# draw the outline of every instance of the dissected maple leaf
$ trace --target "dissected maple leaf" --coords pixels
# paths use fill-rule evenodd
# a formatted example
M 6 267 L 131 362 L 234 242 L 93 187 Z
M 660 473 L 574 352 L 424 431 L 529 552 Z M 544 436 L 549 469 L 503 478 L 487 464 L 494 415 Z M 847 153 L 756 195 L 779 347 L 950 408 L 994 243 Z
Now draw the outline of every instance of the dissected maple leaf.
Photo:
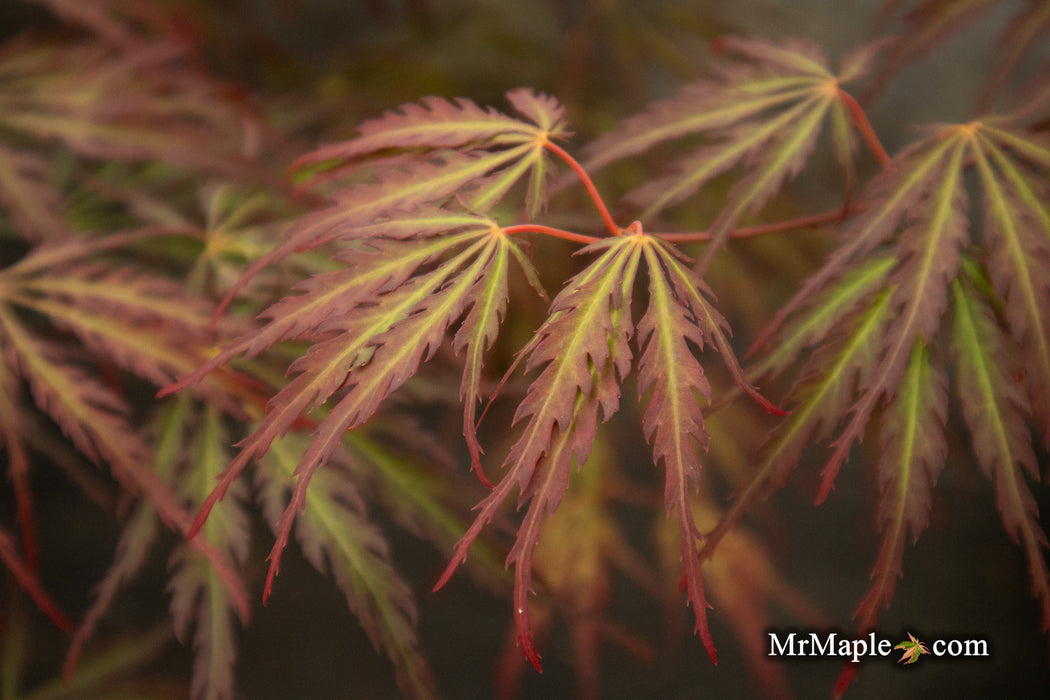
M 235 620 L 240 614 L 237 606 L 214 569 L 185 541 L 172 553 L 169 566 L 172 572 L 167 588 L 171 596 L 171 610 L 176 636 L 185 643 L 191 627 L 195 630 L 193 641 L 195 657 L 191 689 L 195 697 L 234 697 L 234 666 L 236 657 Z M 199 425 L 198 430 L 189 445 L 190 465 L 175 477 L 181 493 L 195 507 L 212 490 L 214 478 L 227 463 L 226 440 L 221 424 L 221 414 L 215 405 L 209 405 L 203 410 Z M 208 522 L 201 533 L 205 541 L 223 551 L 234 564 L 243 565 L 248 555 L 249 544 L 248 517 L 244 502 L 245 487 L 241 488 Z M 185 418 L 176 412 L 173 419 Z
M 544 514 L 549 515 L 563 498 L 573 458 L 582 465 L 594 443 L 599 405 L 606 420 L 617 410 L 621 384 L 633 361 L 628 341 L 634 333 L 630 305 L 638 263 L 644 257 L 650 278 L 650 307 L 639 323 L 638 344 L 643 348 L 639 364 L 639 394 L 651 394 L 642 427 L 654 446 L 654 463 L 664 463 L 666 478 L 665 501 L 668 512 L 675 511 L 679 521 L 688 594 L 705 647 L 714 660 L 716 652 L 706 624 L 706 607 L 697 552 L 700 537 L 688 504 L 689 494 L 699 486 L 699 462 L 695 449 L 707 447 L 699 398 L 710 399 L 710 387 L 689 343 L 701 350 L 705 342 L 714 342 L 734 376 L 739 368 L 724 338 L 725 322 L 703 298 L 706 287 L 667 244 L 645 234 L 636 226 L 627 235 L 602 239 L 582 250 L 602 254 L 569 282 L 552 303 L 548 319 L 523 351 L 528 356 L 527 369 L 542 369 L 519 406 L 514 420 L 529 419 L 506 459 L 503 478 L 480 505 L 476 519 L 456 546 L 456 551 L 434 588 L 441 588 L 464 560 L 472 543 L 516 486 L 519 491 L 519 506 L 529 505 L 506 563 L 515 565 L 514 609 L 518 643 L 531 663 L 540 670 L 539 656 L 534 648 L 529 611 L 532 557 Z M 770 410 L 777 410 L 741 378 L 742 387 Z
M 895 649 L 900 649 L 904 652 L 898 662 L 901 663 L 911 664 L 916 662 L 921 655 L 930 653 L 923 642 L 921 642 L 909 632 L 909 640 L 901 642 L 893 647 Z
M 200 363 L 205 356 L 204 343 L 209 316 L 205 305 L 168 280 L 105 261 L 104 254 L 150 237 L 151 230 L 101 238 L 53 238 L 32 248 L 24 257 L 0 271 L 0 346 L 4 367 L 0 374 L 0 433 L 11 459 L 9 467 L 15 485 L 21 527 L 32 529 L 31 508 L 20 486 L 28 469 L 28 436 L 11 431 L 23 424 L 21 403 L 13 402 L 20 392 L 18 383 L 24 382 L 40 410 L 51 418 L 79 451 L 98 464 L 107 464 L 126 491 L 144 496 L 144 503 L 129 522 L 118 549 L 118 558 L 100 587 L 96 600 L 75 635 L 66 672 L 71 673 L 81 648 L 120 587 L 135 574 L 154 538 L 154 518 L 179 531 L 189 527 L 191 519 L 160 472 L 151 469 L 153 454 L 149 443 L 133 428 L 127 403 L 118 386 L 107 384 L 89 371 L 91 361 L 122 369 L 160 386 Z M 201 557 L 239 615 L 247 616 L 247 601 L 238 577 L 224 554 L 204 540 L 190 545 L 195 556 Z
M 361 171 L 366 166 L 374 169 L 375 184 L 346 191 L 329 213 L 338 216 L 342 226 L 359 224 L 372 214 L 385 209 L 440 202 L 462 187 L 466 189 L 458 195 L 473 211 L 488 212 L 526 172 L 532 172 L 527 208 L 534 214 L 545 202 L 544 184 L 549 171 L 544 147 L 549 140 L 566 136 L 562 107 L 552 98 L 523 88 L 507 92 L 507 100 L 530 121 L 514 118 L 461 98 L 455 104 L 438 97 L 425 98 L 422 105 L 411 103 L 361 125 L 358 138 L 325 146 L 299 158 L 291 167 L 296 170 L 308 170 L 307 183 L 316 188 Z M 325 230 L 315 224 L 314 228 L 302 227 L 295 240 L 296 246 Z
M 646 222 L 668 207 L 686 199 L 711 179 L 740 165 L 747 172 L 731 189 L 727 203 L 709 229 L 711 242 L 698 264 L 702 272 L 743 216 L 755 213 L 790 179 L 797 175 L 815 146 L 823 121 L 833 119 L 836 149 L 844 168 L 851 174 L 854 147 L 851 129 L 842 127 L 850 121 L 849 99 L 839 86 L 865 74 L 877 46 L 864 47 L 845 59 L 840 74 L 832 74 L 819 48 L 806 41 L 790 41 L 779 44 L 731 37 L 720 41 L 725 51 L 740 58 L 713 64 L 716 77 L 688 85 L 678 97 L 656 103 L 587 146 L 584 168 L 593 171 L 666 142 L 697 135 L 705 136 L 704 144 L 672 161 L 670 175 L 654 178 L 626 198 L 645 209 L 638 217 Z
M 294 226 L 284 243 L 256 260 L 220 306 L 220 311 L 256 272 L 290 254 L 329 244 L 341 247 L 334 258 L 347 266 L 302 282 L 304 293 L 278 302 L 262 315 L 270 321 L 232 343 L 163 394 L 194 383 L 240 354 L 250 357 L 284 340 L 306 340 L 313 345 L 288 368 L 296 377 L 277 393 L 259 427 L 245 440 L 201 510 L 191 532 L 199 530 L 210 510 L 247 464 L 259 457 L 304 414 L 336 399 L 319 419 L 317 436 L 300 461 L 292 500 L 279 524 L 264 596 L 268 596 L 297 512 L 302 508 L 313 473 L 338 450 L 344 433 L 371 418 L 385 398 L 408 380 L 443 341 L 447 331 L 466 314 L 452 345 L 468 353 L 461 390 L 466 405 L 464 431 L 480 474 L 479 447 L 473 432 L 483 350 L 493 342 L 506 297 L 507 261 L 514 256 L 532 278 L 534 274 L 517 246 L 492 219 L 449 206 L 455 199 L 481 211 L 492 207 L 527 170 L 543 170 L 547 140 L 563 132 L 561 108 L 550 98 L 519 89 L 508 94 L 508 100 L 535 123 L 524 122 L 462 101 L 455 104 L 435 98 L 364 124 L 357 139 L 326 147 L 301 159 L 296 168 L 334 160 L 342 165 L 311 177 L 314 185 L 335 183 L 356 167 L 366 172 L 373 182 L 353 182 L 331 194 L 334 204 Z M 537 188 L 547 176 L 534 177 L 528 196 L 534 203 L 542 200 Z
M 913 545 L 927 525 L 933 488 L 946 460 L 948 449 L 945 431 L 947 416 L 947 378 L 943 368 L 932 363 L 928 349 L 922 342 L 916 341 L 895 398 L 887 407 L 882 426 L 882 454 L 879 464 L 880 504 L 878 524 L 884 538 L 872 572 L 872 585 L 855 612 L 860 630 L 873 629 L 879 609 L 892 600 L 897 580 L 902 574 L 902 561 L 908 533 Z
M 411 590 L 394 569 L 386 540 L 367 516 L 365 505 L 346 470 L 335 465 L 314 475 L 312 488 L 305 492 L 302 508 L 288 502 L 287 485 L 294 485 L 296 493 L 303 476 L 296 476 L 298 456 L 306 448 L 307 436 L 293 433 L 277 441 L 260 461 L 257 480 L 264 515 L 272 523 L 278 540 L 288 534 L 283 524 L 290 511 L 299 518 L 298 537 L 306 559 L 321 572 L 330 572 L 345 595 L 349 608 L 359 620 L 377 650 L 381 650 L 395 663 L 399 685 L 406 698 L 436 698 L 430 670 L 420 651 L 416 630 L 418 613 Z
M 971 148 L 982 189 L 985 218 L 982 239 L 989 248 L 988 275 L 995 291 L 1005 303 L 1005 312 L 1011 333 L 1020 347 L 1026 369 L 1023 383 L 1031 401 L 1031 408 L 1042 428 L 1044 444 L 1050 445 L 1050 319 L 1047 312 L 1050 306 L 1050 208 L 1047 204 L 1045 185 L 1038 180 L 1037 169 L 1050 167 L 1050 145 L 1045 138 L 1018 130 L 1017 125 L 1005 120 L 988 119 L 982 122 Z
M 665 271 L 665 266 L 674 266 L 678 263 L 660 247 L 651 244 L 645 250 L 650 277 L 650 305 L 639 324 L 639 339 L 645 348 L 639 360 L 639 394 L 652 389 L 648 407 L 643 417 L 643 428 L 647 437 L 653 444 L 654 461 L 664 463 L 666 473 L 665 504 L 668 512 L 674 510 L 677 515 L 688 594 L 695 613 L 696 629 L 713 661 L 717 658 L 706 620 L 706 606 L 697 551 L 701 534 L 694 523 L 689 493 L 698 489 L 700 465 L 696 452 L 698 446 L 706 452 L 708 438 L 705 431 L 699 398 L 711 402 L 711 388 L 701 367 L 688 346 L 687 341 L 702 349 L 705 335 L 696 320 L 696 309 L 690 307 L 691 295 L 676 284 L 676 279 Z
M 1034 505 L 1021 474 L 1033 468 L 1026 417 L 1035 416 L 1045 434 L 1046 398 L 1043 352 L 1047 345 L 1047 237 L 1050 219 L 1031 170 L 1050 161 L 1042 139 L 1007 119 L 991 117 L 967 124 L 937 126 L 894 158 L 894 167 L 877 176 L 863 197 L 874 204 L 851 221 L 843 242 L 780 311 L 755 345 L 762 347 L 775 332 L 780 342 L 751 369 L 751 378 L 783 371 L 807 348 L 814 348 L 791 395 L 798 404 L 789 418 L 774 430 L 763 448 L 759 467 L 739 498 L 706 540 L 703 554 L 707 557 L 758 496 L 783 483 L 810 441 L 833 439 L 817 501 L 826 499 L 841 464 L 882 407 L 882 443 L 879 460 L 881 548 L 872 575 L 872 585 L 855 612 L 862 632 L 874 627 L 879 610 L 891 601 L 908 533 L 913 543 L 926 524 L 934 483 L 946 460 L 947 384 L 945 358 L 937 347 L 950 309 L 955 318 L 954 353 L 961 368 L 957 388 L 981 464 L 996 479 L 1005 524 L 1024 545 L 1036 594 L 1042 599 L 1046 626 L 1050 583 L 1042 550 L 1047 541 L 1036 523 Z M 1002 295 L 1006 329 L 987 322 L 980 303 L 955 280 L 985 264 L 988 294 Z M 985 251 L 979 261 L 960 262 L 969 244 L 970 195 L 964 177 L 971 168 L 982 194 Z M 1022 377 L 1020 391 L 1009 367 L 1025 357 L 1035 381 Z M 856 669 L 850 668 L 839 683 L 842 691 Z M 893 257 L 880 252 L 892 244 Z
M 121 50 L 90 39 L 63 46 L 41 46 L 0 56 L 0 74 L 6 78 L 0 91 L 0 124 L 43 145 L 56 142 L 85 158 L 123 160 L 152 160 L 208 172 L 247 177 L 250 165 L 239 149 L 243 115 L 232 105 L 220 86 L 186 65 L 184 49 L 162 41 Z
M 219 306 L 219 313 L 256 273 L 293 253 L 312 249 L 338 239 L 397 234 L 367 233 L 367 226 L 393 212 L 417 214 L 422 207 L 438 207 L 456 198 L 474 212 L 489 212 L 518 180 L 531 170 L 528 209 L 534 215 L 546 200 L 545 185 L 549 170 L 544 149 L 549 140 L 565 136 L 562 107 L 552 98 L 519 88 L 508 93 L 507 99 L 534 124 L 481 108 L 466 99 L 454 104 L 440 98 L 424 100 L 424 106 L 412 104 L 361 125 L 359 138 L 322 147 L 299 158 L 291 168 L 308 172 L 306 184 L 316 189 L 348 178 L 351 184 L 331 192 L 332 205 L 301 220 L 289 233 L 285 243 L 255 260 Z M 426 222 L 416 221 L 401 229 L 403 238 L 425 233 Z M 370 178 L 365 182 L 358 181 L 363 173 Z
M 630 492 L 630 487 L 620 481 L 611 446 L 599 436 L 587 464 L 570 477 L 572 484 L 566 491 L 563 500 L 544 525 L 543 536 L 536 545 L 532 563 L 535 577 L 540 583 L 539 594 L 530 607 L 530 623 L 538 648 L 549 637 L 557 616 L 569 623 L 573 644 L 572 656 L 580 699 L 595 699 L 601 696 L 600 650 L 603 642 L 616 643 L 626 651 L 645 660 L 654 657 L 650 645 L 629 632 L 609 617 L 615 573 L 622 572 L 635 582 L 657 594 L 650 563 L 630 546 L 617 524 L 613 508 L 621 490 Z M 515 634 L 505 650 L 497 672 L 497 697 L 505 699 L 516 697 L 527 662 L 517 647 Z
M 539 670 L 539 658 L 533 644 L 527 597 L 531 589 L 531 561 L 543 516 L 555 510 L 565 491 L 573 458 L 580 464 L 585 462 L 595 438 L 599 405 L 606 420 L 618 409 L 619 383 L 630 368 L 631 355 L 627 341 L 633 332 L 629 308 L 631 290 L 641 251 L 633 237 L 607 238 L 585 249 L 603 254 L 569 282 L 552 303 L 549 317 L 526 348 L 528 355 L 527 369 L 544 367 L 516 411 L 515 422 L 528 417 L 524 431 L 509 452 L 503 479 L 479 505 L 478 517 L 456 545 L 456 551 L 434 589 L 442 587 L 465 558 L 468 549 L 516 485 L 519 490 L 519 505 L 530 505 L 506 564 L 515 563 L 514 611 L 519 645 L 532 664 Z
M 369 419 L 384 399 L 412 376 L 425 356 L 431 356 L 443 339 L 446 331 L 471 305 L 488 304 L 493 311 L 488 275 L 504 275 L 508 248 L 516 245 L 488 220 L 466 217 L 474 225 L 463 231 L 412 243 L 378 238 L 371 243 L 372 251 L 358 249 L 343 257 L 353 267 L 323 275 L 301 295 L 278 303 L 269 313 L 273 321 L 235 343 L 186 381 L 196 381 L 215 365 L 240 352 L 253 354 L 284 338 L 312 337 L 318 340 L 311 349 L 289 367 L 297 375 L 275 398 L 261 425 L 245 440 L 198 517 L 196 528 L 204 521 L 210 509 L 250 460 L 258 457 L 306 411 L 327 401 L 337 391 L 346 390 L 319 424 L 317 437 L 301 461 L 294 499 L 284 517 L 268 580 L 277 573 L 282 543 L 287 540 L 294 515 L 304 499 L 311 475 L 336 450 L 345 431 Z M 422 265 L 442 254 L 450 256 L 431 270 L 412 276 Z
M 1010 339 L 1003 337 L 987 306 L 973 290 L 972 283 L 957 282 L 953 285 L 954 307 L 953 349 L 958 363 L 958 391 L 962 400 L 964 418 L 972 434 L 974 451 L 984 471 L 995 483 L 999 508 L 1008 534 L 1023 547 L 1028 563 L 1033 592 L 1042 602 L 1042 629 L 1050 631 L 1050 571 L 1047 567 L 1044 551 L 1050 544 L 1038 520 L 1038 507 L 1024 477 L 1039 479 L 1037 463 L 1024 417 L 1029 402 L 1010 377 L 1017 360 L 1009 355 Z

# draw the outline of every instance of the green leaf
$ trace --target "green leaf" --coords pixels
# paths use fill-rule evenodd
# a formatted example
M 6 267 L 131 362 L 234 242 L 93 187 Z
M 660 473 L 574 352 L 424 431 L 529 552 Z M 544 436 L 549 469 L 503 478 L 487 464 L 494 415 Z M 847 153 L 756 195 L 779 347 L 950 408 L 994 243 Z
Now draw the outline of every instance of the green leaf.
M 902 663 L 911 664 L 917 661 L 922 654 L 928 654 L 929 652 L 924 643 L 921 642 L 909 632 L 909 640 L 897 644 L 893 648 L 905 651 L 897 663 Z
M 792 363 L 796 361 L 802 351 L 832 334 L 845 317 L 862 304 L 872 291 L 885 284 L 886 278 L 897 261 L 893 256 L 885 255 L 872 258 L 846 271 L 836 283 L 828 287 L 805 314 L 796 317 L 790 327 L 778 334 L 776 341 L 756 362 L 748 367 L 747 376 L 753 380 L 768 375 L 779 375 Z M 759 340 L 752 347 L 749 354 L 761 347 L 763 341 Z
M 418 614 L 412 592 L 393 567 L 386 539 L 367 517 L 364 504 L 347 471 L 334 465 L 313 475 L 313 486 L 305 492 L 301 512 L 287 497 L 286 484 L 297 486 L 302 477 L 296 475 L 298 456 L 305 448 L 308 438 L 299 434 L 291 434 L 276 442 L 259 463 L 258 480 L 264 516 L 273 524 L 283 520 L 289 512 L 298 513 L 298 538 L 306 559 L 322 573 L 330 571 L 346 598 L 350 610 L 357 617 L 377 650 L 386 654 L 394 663 L 402 693 L 409 698 L 436 698 L 432 676 L 420 651 L 416 630 Z M 275 534 L 282 534 L 275 526 Z
M 171 609 L 176 636 L 185 644 L 192 626 L 195 630 L 193 641 L 195 656 L 191 690 L 196 698 L 225 698 L 234 696 L 234 670 L 236 655 L 235 622 L 238 610 L 219 574 L 200 554 L 184 542 L 171 556 L 169 566 L 172 572 L 167 588 L 171 596 Z M 192 459 L 178 480 L 181 494 L 195 506 L 203 501 L 213 488 L 214 479 L 227 463 L 226 440 L 221 424 L 221 415 L 214 405 L 205 408 L 191 448 Z M 249 549 L 248 514 L 244 508 L 245 489 L 235 488 L 234 497 L 208 519 L 199 536 L 224 553 L 236 564 L 244 565 Z
M 874 628 L 879 610 L 892 600 L 897 579 L 902 575 L 902 559 L 908 533 L 913 545 L 927 524 L 933 488 L 947 458 L 948 446 L 945 433 L 947 414 L 947 377 L 941 366 L 932 362 L 929 349 L 920 341 L 915 342 L 895 399 L 887 407 L 882 426 L 882 451 L 879 463 L 880 508 L 878 518 L 883 540 L 872 574 L 873 584 L 855 612 L 861 634 Z
M 709 558 L 724 536 L 732 530 L 761 497 L 783 486 L 791 472 L 798 464 L 804 450 L 811 445 L 825 441 L 840 423 L 852 403 L 856 387 L 866 383 L 874 367 L 880 340 L 890 313 L 890 291 L 885 290 L 845 319 L 837 334 L 830 325 L 827 329 L 828 337 L 805 365 L 797 382 L 786 399 L 794 406 L 788 418 L 777 426 L 763 442 L 758 453 L 758 464 L 716 526 L 705 537 L 701 558 Z M 812 315 L 819 318 L 824 315 L 823 307 L 816 305 Z M 819 325 L 807 317 L 798 325 L 813 327 Z

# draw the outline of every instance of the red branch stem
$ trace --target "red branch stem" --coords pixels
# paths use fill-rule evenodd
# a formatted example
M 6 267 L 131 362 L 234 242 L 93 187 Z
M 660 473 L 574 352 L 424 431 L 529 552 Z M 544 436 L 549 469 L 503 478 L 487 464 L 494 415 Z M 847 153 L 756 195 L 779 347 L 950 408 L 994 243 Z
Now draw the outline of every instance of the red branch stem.
M 548 140 L 544 144 L 546 149 L 560 158 L 570 167 L 581 181 L 600 213 L 607 230 L 614 236 L 622 235 L 622 229 L 614 221 L 604 201 L 590 177 L 579 162 L 566 151 L 555 143 Z
M 839 207 L 831 211 L 811 215 L 794 219 L 736 228 L 728 234 L 729 238 L 746 238 L 800 228 L 807 228 L 842 219 L 859 213 L 873 206 L 875 202 L 860 202 L 846 209 Z M 706 231 L 698 232 L 678 232 L 674 233 L 662 232 L 648 234 L 670 242 L 686 243 L 707 241 L 711 239 L 710 233 Z
M 587 244 L 596 242 L 601 239 L 595 237 L 579 234 L 549 226 L 537 224 L 519 224 L 502 228 L 504 235 L 512 235 L 520 233 L 539 233 L 556 237 L 575 242 Z
M 848 109 L 855 126 L 867 144 L 872 153 L 883 168 L 892 168 L 891 159 L 879 140 L 862 107 L 849 93 L 839 87 L 838 94 L 839 98 Z

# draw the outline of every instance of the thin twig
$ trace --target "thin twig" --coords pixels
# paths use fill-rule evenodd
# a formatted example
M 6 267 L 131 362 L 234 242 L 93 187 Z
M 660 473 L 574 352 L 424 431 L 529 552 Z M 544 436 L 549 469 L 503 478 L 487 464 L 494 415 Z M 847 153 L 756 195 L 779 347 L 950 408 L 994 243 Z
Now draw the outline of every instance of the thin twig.
M 884 169 L 894 169 L 891 159 L 879 140 L 862 107 L 849 93 L 840 88 L 838 92 L 839 98 L 848 109 L 855 126 L 867 144 L 872 153 Z
M 875 204 L 874 202 L 859 202 L 845 209 L 838 207 L 831 211 L 811 215 L 794 219 L 736 228 L 728 233 L 728 237 L 733 239 L 746 238 L 801 228 L 808 228 L 838 220 L 863 212 Z M 705 231 L 697 232 L 648 232 L 653 236 L 658 237 L 669 242 L 683 243 L 707 241 L 711 239 L 710 233 Z
M 579 234 L 549 226 L 537 224 L 519 224 L 505 227 L 502 230 L 505 235 L 513 235 L 519 233 L 538 233 L 552 236 L 570 241 L 588 244 L 596 242 L 601 239 L 595 237 Z
M 614 236 L 622 235 L 622 229 L 614 221 L 605 203 L 590 177 L 579 162 L 566 151 L 556 144 L 548 140 L 545 144 L 545 148 L 563 160 L 574 172 L 581 181 L 593 201 L 597 207 L 608 231 Z

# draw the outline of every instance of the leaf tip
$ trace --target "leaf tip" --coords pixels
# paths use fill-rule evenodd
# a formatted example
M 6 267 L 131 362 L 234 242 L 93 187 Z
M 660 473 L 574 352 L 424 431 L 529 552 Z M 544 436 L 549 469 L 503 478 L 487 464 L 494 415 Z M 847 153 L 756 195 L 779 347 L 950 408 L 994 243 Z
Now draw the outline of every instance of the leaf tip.
M 187 540 L 192 540 L 197 536 L 207 520 L 214 502 L 210 495 L 204 504 L 198 512 L 190 526 L 186 531 L 185 536 Z
M 531 635 L 519 633 L 517 636 L 517 641 L 522 651 L 526 658 L 537 672 L 541 674 L 543 673 L 540 656 L 536 650 Z
M 856 676 L 857 672 L 857 668 L 855 664 L 849 664 L 843 671 L 837 681 L 833 691 L 833 699 L 838 700 L 842 697 Z
M 457 555 L 451 559 L 446 567 L 430 591 L 434 594 L 444 587 L 452 577 L 459 565 L 465 561 L 465 556 L 461 556 Z

